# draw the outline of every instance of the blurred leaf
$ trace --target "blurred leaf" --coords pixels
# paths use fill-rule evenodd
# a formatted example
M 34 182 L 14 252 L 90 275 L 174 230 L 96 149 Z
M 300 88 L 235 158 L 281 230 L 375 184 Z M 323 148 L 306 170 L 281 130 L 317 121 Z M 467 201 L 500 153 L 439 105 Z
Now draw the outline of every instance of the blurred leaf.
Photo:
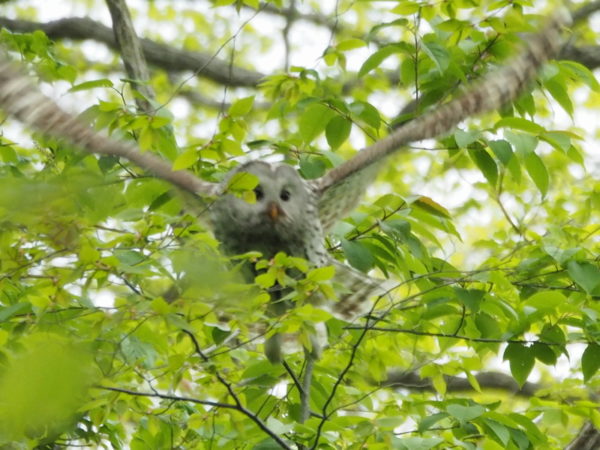
M 173 163 L 172 169 L 176 171 L 186 169 L 190 167 L 198 161 L 199 157 L 198 152 L 194 149 L 189 149 L 183 153 L 178 156 Z
M 545 313 L 550 313 L 555 311 L 560 305 L 568 303 L 566 297 L 561 293 L 557 291 L 543 291 L 536 293 L 527 299 L 523 304 Z
M 367 248 L 359 242 L 342 240 L 341 245 L 348 262 L 354 267 L 364 272 L 366 272 L 372 268 L 374 263 L 374 258 Z
M 584 376 L 584 381 L 589 381 L 592 377 L 598 370 L 600 367 L 600 345 L 594 343 L 590 343 L 583 352 L 581 361 L 583 374 Z
M 75 92 L 79 91 L 92 89 L 98 87 L 112 87 L 113 85 L 112 81 L 108 79 L 104 78 L 102 79 L 92 80 L 75 85 L 69 89 L 69 92 Z
M 396 45 L 387 45 L 378 50 L 370 55 L 365 61 L 360 68 L 358 72 L 358 76 L 361 77 L 377 67 L 386 59 L 390 56 L 400 51 L 400 48 Z
M 433 40 L 425 39 L 422 42 L 422 49 L 429 57 L 434 63 L 440 73 L 443 73 L 448 67 L 450 59 L 449 54 L 446 48 L 442 46 L 439 42 Z
M 485 413 L 487 409 L 482 406 L 478 405 L 470 406 L 465 406 L 457 404 L 451 404 L 446 407 L 446 411 L 451 415 L 457 419 L 462 422 L 466 422 L 471 421 L 479 417 Z
M 322 176 L 325 172 L 327 168 L 327 164 L 325 163 L 324 158 L 320 156 L 310 155 L 301 155 L 300 160 L 300 172 L 304 179 L 314 179 Z
M 21 341 L 22 349 L 10 356 L 0 375 L 0 396 L 2 400 L 0 407 L 0 436 L 19 441 L 56 436 L 73 425 L 80 406 L 86 402 L 88 397 L 87 390 L 94 381 L 94 375 L 91 355 L 81 346 L 59 335 L 50 333 L 37 333 L 24 337 Z
M 596 266 L 588 262 L 584 262 L 570 261 L 567 265 L 568 272 L 575 282 L 585 290 L 590 295 L 600 284 L 600 269 Z
M 535 360 L 534 351 L 530 348 L 523 345 L 524 344 L 509 343 L 504 352 L 503 359 L 509 361 L 512 375 L 519 385 L 522 386 L 526 382 L 529 375 L 534 366 Z
M 229 109 L 229 115 L 234 117 L 247 115 L 251 111 L 254 101 L 254 96 L 250 96 L 240 99 L 236 100 Z
M 524 157 L 526 169 L 529 174 L 543 197 L 547 194 L 549 182 L 549 175 L 545 165 L 539 156 L 533 152 L 528 154 Z
M 364 47 L 366 44 L 362 39 L 354 38 L 350 39 L 349 39 L 342 41 L 338 44 L 337 45 L 337 49 L 340 51 L 347 51 L 352 50 L 358 48 Z
M 569 94 L 564 83 L 556 77 L 549 80 L 544 80 L 544 87 L 549 91 L 552 96 L 568 114 L 572 117 L 574 113 L 574 108 Z
M 328 123 L 326 127 L 326 135 L 327 141 L 330 146 L 334 150 L 338 148 L 347 140 L 350 135 L 351 130 L 352 126 L 352 122 L 346 118 L 341 116 L 334 116 Z
M 336 114 L 333 110 L 327 106 L 320 103 L 314 103 L 309 106 L 306 109 L 299 118 L 299 129 L 301 137 L 305 143 L 310 143 L 320 134 L 324 131 L 329 121 Z
M 492 150 L 496 156 L 501 162 L 504 166 L 508 166 L 508 164 L 511 160 L 513 158 L 513 154 L 512 149 L 510 145 L 507 141 L 503 140 L 497 140 L 493 141 L 489 141 L 489 145 Z
M 498 170 L 496 164 L 487 152 L 483 149 L 469 149 L 468 153 L 481 171 L 492 187 L 496 187 L 498 182 Z

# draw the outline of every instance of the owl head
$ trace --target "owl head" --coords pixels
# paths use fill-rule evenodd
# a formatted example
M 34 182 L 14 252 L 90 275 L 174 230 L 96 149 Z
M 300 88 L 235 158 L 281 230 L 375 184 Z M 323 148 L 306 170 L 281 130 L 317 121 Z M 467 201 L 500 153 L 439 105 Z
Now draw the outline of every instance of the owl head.
M 224 181 L 225 185 L 234 174 L 249 173 L 257 177 L 259 181 L 258 185 L 254 188 L 255 202 L 249 202 L 235 195 L 226 193 L 218 198 L 212 208 L 213 225 L 217 237 L 229 251 L 239 253 L 254 250 L 270 253 L 269 247 L 278 248 L 293 255 L 298 253 L 293 247 L 295 242 L 304 241 L 308 231 L 314 229 L 314 223 L 317 219 L 315 194 L 309 186 L 290 165 L 282 164 L 272 164 L 260 161 L 253 161 L 241 165 L 232 170 Z

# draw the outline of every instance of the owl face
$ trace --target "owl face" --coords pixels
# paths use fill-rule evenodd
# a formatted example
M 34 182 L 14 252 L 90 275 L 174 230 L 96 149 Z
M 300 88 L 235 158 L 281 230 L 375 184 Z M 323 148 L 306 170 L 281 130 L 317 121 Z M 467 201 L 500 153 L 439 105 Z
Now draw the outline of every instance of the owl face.
M 231 194 L 225 194 L 218 199 L 212 209 L 213 222 L 215 233 L 228 253 L 241 253 L 254 250 L 262 252 L 265 257 L 271 257 L 278 251 L 284 251 L 291 255 L 306 257 L 304 243 L 309 232 L 315 228 L 314 221 L 319 221 L 315 209 L 315 196 L 307 184 L 292 167 L 284 164 L 271 164 L 260 161 L 255 161 L 240 166 L 232 171 L 230 175 L 243 172 L 254 174 L 260 181 L 254 190 L 256 201 L 251 203 Z

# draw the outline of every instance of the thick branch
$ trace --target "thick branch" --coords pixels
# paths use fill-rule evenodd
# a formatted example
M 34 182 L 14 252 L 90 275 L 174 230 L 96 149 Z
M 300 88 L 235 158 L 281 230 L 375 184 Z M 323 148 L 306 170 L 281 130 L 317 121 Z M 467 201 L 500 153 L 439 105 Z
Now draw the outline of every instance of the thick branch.
M 139 40 L 134 28 L 128 8 L 124 0 L 106 0 L 112 18 L 114 35 L 120 50 L 121 56 L 125 69 L 127 75 L 134 87 L 145 98 L 140 98 L 136 96 L 135 100 L 139 110 L 151 115 L 153 109 L 149 101 L 155 97 L 151 87 L 148 83 L 150 78 L 149 73 Z
M 591 422 L 586 422 L 580 430 L 578 434 L 569 444 L 566 448 L 566 450 L 594 450 L 600 448 L 600 432 L 595 428 Z
M 574 23 L 576 23 L 586 19 L 592 14 L 599 10 L 600 10 L 600 1 L 595 1 L 587 4 L 575 11 L 574 11 L 572 16 Z
M 583 46 L 579 47 L 571 45 L 566 45 L 562 50 L 559 56 L 562 59 L 575 61 L 585 66 L 589 69 L 592 70 L 600 66 L 600 46 Z
M 230 68 L 230 64 L 207 53 L 194 52 L 178 49 L 143 38 L 140 42 L 145 57 L 148 62 L 169 71 L 194 71 L 199 75 L 223 84 L 234 86 L 256 86 L 263 77 L 261 73 L 237 67 Z M 118 49 L 112 30 L 100 23 L 88 18 L 67 18 L 44 23 L 22 20 L 14 20 L 0 17 L 0 27 L 4 27 L 13 32 L 32 32 L 36 30 L 42 30 L 52 39 L 94 40 L 105 44 L 114 50 Z
M 339 30 L 339 25 L 329 17 L 325 15 L 317 13 L 304 13 L 297 11 L 295 7 L 292 7 L 281 9 L 271 3 L 262 3 L 258 9 L 271 14 L 283 16 L 288 19 L 293 15 L 294 20 L 301 20 L 313 23 L 314 24 L 323 26 L 331 30 Z
M 511 376 L 497 372 L 485 372 L 474 375 L 482 389 L 496 389 L 527 397 L 532 397 L 541 387 L 539 384 L 526 382 L 521 388 Z M 424 391 L 435 391 L 431 378 L 422 378 L 415 372 L 398 372 L 389 374 L 387 379 L 382 384 L 387 387 L 405 388 L 409 390 Z M 472 391 L 473 387 L 466 378 L 446 375 L 444 378 L 446 382 L 448 392 L 465 391 Z

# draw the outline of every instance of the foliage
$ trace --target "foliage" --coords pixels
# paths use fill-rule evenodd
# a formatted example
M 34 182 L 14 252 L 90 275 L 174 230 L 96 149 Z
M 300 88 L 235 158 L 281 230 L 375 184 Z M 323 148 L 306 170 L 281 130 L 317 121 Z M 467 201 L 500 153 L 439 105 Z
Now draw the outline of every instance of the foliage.
M 366 202 L 335 227 L 328 239 L 331 253 L 358 269 L 397 283 L 392 295 L 377 300 L 368 316 L 349 324 L 302 300 L 314 289 L 332 290 L 330 269 L 310 269 L 305 261 L 280 255 L 268 263 L 255 254 L 224 258 L 206 225 L 206 207 L 122 160 L 84 154 L 59 141 L 25 133 L 7 119 L 0 141 L 0 401 L 0 442 L 20 448 L 57 442 L 117 448 L 272 448 L 301 445 L 313 448 L 562 448 L 587 419 L 600 426 L 598 407 L 591 394 L 600 386 L 600 310 L 600 186 L 591 123 L 578 120 L 597 107 L 599 86 L 593 74 L 581 63 L 565 60 L 548 63 L 534 89 L 500 112 L 474 119 L 435 143 L 418 143 L 388 164 Z M 340 21 L 317 64 L 273 70 L 258 86 L 236 88 L 207 83 L 200 69 L 198 79 L 153 66 L 151 82 L 159 108 L 153 116 L 137 112 L 129 82 L 116 71 L 118 56 L 98 62 L 78 42 L 49 39 L 42 31 L 23 33 L 1 30 L 0 39 L 65 104 L 112 133 L 214 182 L 235 164 L 248 157 L 278 158 L 297 166 L 306 178 L 317 177 L 393 127 L 455 96 L 466 83 L 510 57 L 522 33 L 533 31 L 540 22 L 526 1 L 470 2 L 338 2 L 339 16 L 318 16 Z M 234 29 L 236 8 L 244 18 L 259 2 L 219 0 L 211 10 L 196 2 L 160 6 L 159 1 L 136 6 L 138 33 L 171 46 L 220 54 L 219 43 L 234 35 L 231 64 L 262 69 L 264 55 L 274 51 L 278 38 L 254 25 L 254 15 L 246 28 Z M 263 338 L 276 330 L 296 334 L 308 346 L 308 332 L 320 323 L 327 325 L 330 345 L 315 366 L 308 421 L 300 423 L 299 378 L 306 360 L 298 349 L 287 357 L 287 367 L 268 363 L 262 351 Z M 280 318 L 268 315 L 266 289 L 276 282 L 294 285 L 298 306 Z M 507 370 L 522 389 L 520 396 L 484 384 L 479 374 Z M 190 90 L 232 102 L 222 111 L 207 103 L 181 104 Z M 251 286 L 242 282 L 239 273 L 247 259 L 268 270 Z M 429 384 L 423 390 L 412 384 L 391 386 L 392 373 L 415 373 Z M 35 20 L 36 9 L 17 1 L 6 6 L 23 19 Z M 165 41 L 160 28 L 171 23 L 195 31 Z M 457 392 L 449 381 L 458 375 L 471 387 Z M 285 276 L 290 267 L 308 275 L 297 283 Z M 595 37 L 586 24 L 577 24 L 580 36 Z M 323 15 L 317 1 L 302 6 Z M 253 180 L 235 188 L 246 196 Z M 399 104 L 417 101 L 400 112 Z M 291 41 L 301 52 L 304 41 Z

